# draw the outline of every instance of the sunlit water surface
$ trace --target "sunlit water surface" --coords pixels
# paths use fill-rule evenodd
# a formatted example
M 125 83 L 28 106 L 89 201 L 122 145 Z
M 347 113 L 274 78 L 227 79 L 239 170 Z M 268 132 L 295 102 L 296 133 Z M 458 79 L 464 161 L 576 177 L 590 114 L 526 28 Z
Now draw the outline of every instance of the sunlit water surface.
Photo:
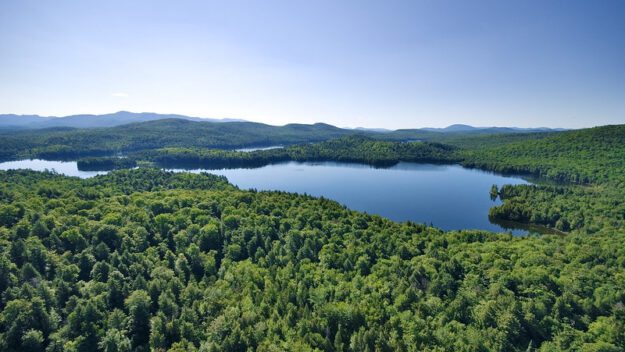
M 347 206 L 352 209 L 380 215 L 398 221 L 409 221 L 431 224 L 445 230 L 472 229 L 480 229 L 498 232 L 509 231 L 516 235 L 526 234 L 527 230 L 515 229 L 506 229 L 489 221 L 488 210 L 501 202 L 490 200 L 489 192 L 492 185 L 515 184 L 528 184 L 526 180 L 518 177 L 504 176 L 472 169 L 467 169 L 457 165 L 441 165 L 406 163 L 401 163 L 389 168 L 375 168 L 363 165 L 330 162 L 316 163 L 305 163 L 290 162 L 249 169 L 191 170 L 173 169 L 173 171 L 206 172 L 226 176 L 230 182 L 243 189 L 274 190 L 302 193 L 329 198 Z M 86 178 L 107 172 L 82 171 L 77 168 L 76 162 L 68 162 L 37 160 L 24 160 L 0 163 L 0 170 L 23 168 L 41 171 L 52 170 L 66 175 Z

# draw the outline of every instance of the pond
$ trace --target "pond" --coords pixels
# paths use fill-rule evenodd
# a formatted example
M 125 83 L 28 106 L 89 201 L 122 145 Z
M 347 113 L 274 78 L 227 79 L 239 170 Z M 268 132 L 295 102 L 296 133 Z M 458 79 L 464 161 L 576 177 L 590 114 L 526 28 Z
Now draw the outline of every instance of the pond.
M 288 162 L 250 169 L 192 170 L 176 169 L 172 171 L 208 172 L 226 176 L 229 181 L 242 189 L 277 190 L 321 196 L 338 201 L 352 209 L 383 216 L 395 220 L 431 224 L 444 230 L 479 229 L 497 232 L 509 231 L 516 235 L 528 234 L 528 230 L 509 223 L 492 223 L 487 216 L 489 208 L 502 203 L 490 199 L 489 191 L 492 185 L 515 184 L 528 184 L 527 180 L 517 177 L 500 175 L 454 165 L 442 165 L 403 163 L 387 168 L 375 168 L 364 165 L 329 162 L 317 163 Z M 67 162 L 36 160 L 24 160 L 0 163 L 0 170 L 23 168 L 38 170 L 54 170 L 59 173 L 84 178 L 107 172 L 79 171 L 75 162 Z

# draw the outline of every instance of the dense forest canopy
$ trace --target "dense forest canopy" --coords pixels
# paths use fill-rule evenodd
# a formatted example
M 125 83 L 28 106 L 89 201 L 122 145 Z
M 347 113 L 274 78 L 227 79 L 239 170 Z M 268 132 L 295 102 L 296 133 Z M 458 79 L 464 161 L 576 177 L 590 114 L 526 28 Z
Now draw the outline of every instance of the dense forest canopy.
M 277 149 L 246 152 L 212 149 L 169 147 L 130 153 L 126 159 L 106 157 L 81 159 L 78 166 L 85 170 L 123 168 L 136 165 L 141 162 L 152 162 L 158 165 L 196 168 L 255 167 L 282 161 L 336 161 L 364 163 L 377 166 L 387 166 L 402 161 L 445 163 L 460 163 L 465 166 L 498 172 L 532 176 L 539 180 L 538 185 L 528 186 L 507 186 L 495 192 L 505 203 L 490 210 L 490 214 L 493 219 L 546 226 L 563 232 L 580 231 L 591 234 L 603 228 L 620 229 L 625 225 L 625 204 L 623 190 L 625 184 L 625 125 L 617 125 L 567 132 L 493 135 L 480 136 L 459 134 L 436 137 L 439 142 L 426 141 L 402 142 L 378 140 L 367 136 L 347 136 L 319 143 L 296 145 Z M 545 179 L 553 184 L 544 184 Z
M 120 170 L 86 180 L 30 171 L 1 171 L 0 179 L 0 351 L 117 351 L 140 350 L 209 351 L 288 350 L 351 351 L 621 351 L 625 349 L 625 218 L 625 126 L 609 126 L 568 132 L 473 136 L 459 134 L 416 141 L 380 140 L 367 135 L 323 135 L 316 144 L 304 137 L 286 148 L 248 152 L 204 148 L 212 143 L 144 131 L 141 123 L 118 138 L 106 139 L 114 129 L 39 131 L 0 137 L 7 142 L 4 157 L 41 156 L 43 151 L 79 158 L 81 146 L 89 145 L 83 165 L 125 168 L 146 162 L 220 166 L 257 165 L 286 160 L 332 160 L 388 165 L 401 161 L 460 163 L 469 167 L 531 175 L 551 182 L 493 188 L 490 195 L 503 199 L 503 205 L 491 209 L 492 218 L 549 226 L 568 234 L 521 237 L 477 231 L 444 232 L 424 225 L 393 222 L 383 218 L 355 212 L 327 199 L 280 192 L 241 191 L 219 176 L 167 172 L 149 168 Z M 131 146 L 140 146 L 123 158 L 93 157 Z M 245 141 L 249 134 L 232 132 L 228 137 Z
M 560 133 L 518 141 L 499 146 L 462 148 L 463 165 L 501 172 L 528 174 L 557 182 L 552 185 L 522 186 L 507 186 L 500 190 L 500 196 L 504 202 L 503 206 L 491 209 L 491 215 L 498 218 L 545 225 L 565 231 L 580 231 L 586 233 L 594 233 L 598 231 L 624 231 L 625 224 L 625 125 L 615 125 Z
M 75 129 L 59 127 L 40 130 L 10 131 L 0 131 L 0 140 L 4 146 L 0 152 L 0 160 L 13 160 L 21 158 L 70 159 L 81 157 L 108 156 L 164 148 L 191 148 L 232 149 L 244 147 L 303 144 L 319 142 L 346 136 L 366 136 L 380 140 L 395 141 L 422 141 L 439 142 L 483 134 L 507 134 L 511 136 L 518 134 L 528 135 L 521 130 L 504 128 L 486 129 L 479 129 L 457 133 L 453 132 L 445 133 L 421 129 L 389 131 L 384 133 L 367 130 L 344 129 L 321 123 L 311 125 L 301 124 L 289 124 L 282 127 L 250 122 L 239 122 L 217 123 L 192 121 L 181 119 L 162 119 L 160 120 L 129 124 L 108 128 Z M 543 132 L 535 135 L 547 134 Z
M 125 351 L 129 350 L 230 351 L 264 350 L 381 351 L 522 351 L 537 349 L 544 351 L 618 351 L 625 348 L 625 253 L 623 232 L 521 238 L 476 231 L 445 232 L 421 225 L 395 222 L 349 210 L 327 199 L 277 192 L 240 191 L 219 176 L 170 173 L 153 169 L 122 170 L 84 180 L 46 173 L 23 171 L 0 171 L 0 250 L 0 349 L 10 351 Z
M 622 182 L 625 174 L 625 125 L 613 125 L 551 134 L 530 135 L 528 138 L 523 135 L 479 137 L 472 139 L 472 145 L 465 142 L 465 165 L 484 168 L 497 171 L 507 172 L 528 173 L 558 181 L 577 183 L 589 183 Z M 490 139 L 492 144 L 487 147 L 478 147 L 478 143 L 483 145 Z M 504 144 L 502 138 L 508 139 Z M 457 145 L 463 143 L 451 143 Z
M 80 159 L 77 163 L 82 170 L 105 170 L 134 167 L 138 165 L 161 165 L 192 168 L 255 167 L 282 161 L 341 161 L 365 163 L 377 166 L 388 166 L 401 161 L 453 163 L 499 172 L 527 175 L 560 183 L 555 185 L 507 186 L 495 192 L 505 203 L 491 210 L 491 217 L 497 221 L 513 221 L 550 227 L 564 232 L 579 231 L 592 234 L 603 228 L 620 229 L 625 221 L 625 207 L 622 194 L 625 168 L 622 156 L 625 152 L 625 125 L 608 126 L 574 131 L 485 135 L 470 133 L 443 133 L 419 130 L 402 130 L 386 133 L 346 130 L 327 125 L 288 125 L 279 127 L 243 122 L 217 124 L 170 119 L 100 129 L 61 129 L 21 132 L 0 135 L 4 147 L 1 152 L 3 158 L 31 157 Z M 240 152 L 214 148 L 221 146 L 267 145 L 286 144 L 285 148 L 247 152 Z M 104 155 L 124 151 L 124 157 Z
M 438 163 L 448 163 L 455 162 L 460 160 L 456 154 L 456 147 L 439 143 L 425 142 L 399 142 L 383 141 L 364 136 L 354 135 L 317 143 L 299 145 L 248 152 L 216 149 L 186 148 L 169 147 L 131 153 L 124 158 L 114 157 L 90 157 L 78 159 L 78 167 L 82 170 L 101 170 L 125 168 L 146 162 L 152 162 L 159 166 L 167 166 L 216 169 L 220 168 L 257 167 L 273 163 L 289 161 L 330 161 L 360 163 L 378 166 L 390 166 L 401 161 Z
M 622 155 L 625 155 L 625 125 L 607 126 L 575 131 L 484 135 L 472 133 L 444 133 L 421 130 L 401 130 L 385 133 L 341 129 L 328 125 L 288 125 L 281 127 L 245 122 L 220 123 L 205 123 L 173 119 L 166 119 L 102 129 L 53 129 L 0 134 L 4 146 L 0 158 L 37 157 L 59 159 L 80 159 L 77 166 L 84 170 L 105 170 L 134 167 L 138 165 L 158 165 L 195 168 L 256 167 L 283 161 L 341 161 L 365 163 L 377 166 L 388 166 L 401 161 L 452 163 L 498 172 L 528 175 L 561 183 L 549 185 L 505 187 L 495 192 L 505 203 L 491 210 L 491 217 L 497 221 L 511 221 L 545 226 L 565 232 L 578 231 L 593 233 L 605 227 L 619 229 L 625 221 L 625 207 L 622 195 L 625 168 Z M 284 144 L 285 148 L 247 152 L 219 149 L 240 146 Z M 111 154 L 122 152 L 123 158 Z
M 80 156 L 98 156 L 168 147 L 224 148 L 229 149 L 248 146 L 265 146 L 279 144 L 292 144 L 316 142 L 353 134 L 362 133 L 357 131 L 342 129 L 324 124 L 307 125 L 293 124 L 280 127 L 248 122 L 211 123 L 207 122 L 197 122 L 178 119 L 165 119 L 141 123 L 129 124 L 110 128 L 92 129 L 73 129 L 61 128 L 30 131 L 6 132 L 0 135 L 5 146 L 0 157 L 6 160 L 18 157 L 73 158 Z

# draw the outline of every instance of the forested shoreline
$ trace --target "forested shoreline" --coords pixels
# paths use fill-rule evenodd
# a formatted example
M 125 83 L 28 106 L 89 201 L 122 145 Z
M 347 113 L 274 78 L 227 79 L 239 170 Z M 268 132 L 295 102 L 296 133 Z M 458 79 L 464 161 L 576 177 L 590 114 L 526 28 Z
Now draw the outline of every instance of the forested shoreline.
M 402 161 L 433 163 L 458 163 L 467 167 L 508 174 L 525 175 L 554 182 L 548 186 L 540 182 L 535 186 L 503 188 L 499 195 L 504 204 L 491 209 L 490 216 L 497 221 L 511 221 L 544 226 L 564 232 L 578 231 L 593 233 L 604 227 L 620 229 L 625 221 L 625 212 L 622 191 L 625 168 L 622 156 L 625 152 L 625 126 L 621 125 L 563 132 L 473 136 L 462 134 L 447 135 L 432 133 L 423 136 L 426 140 L 409 142 L 377 139 L 370 135 L 354 134 L 320 142 L 291 145 L 281 148 L 248 152 L 194 147 L 206 142 L 188 139 L 176 140 L 175 146 L 163 146 L 168 141 L 160 131 L 144 124 L 136 125 L 140 137 L 149 132 L 156 133 L 153 142 L 142 141 L 143 148 L 151 145 L 153 149 L 134 151 L 124 155 L 106 156 L 106 152 L 93 146 L 84 150 L 84 154 L 96 156 L 82 157 L 72 148 L 60 154 L 71 159 L 78 159 L 78 167 L 83 170 L 107 170 L 149 165 L 173 168 L 249 168 L 287 161 L 332 161 L 361 163 L 379 167 L 388 167 Z M 26 154 L 44 157 L 53 152 L 50 148 L 45 152 L 35 147 Z M 410 136 L 410 131 L 399 131 L 390 139 Z M 175 121 L 156 121 L 158 126 L 181 122 Z M 307 129 L 329 129 L 333 133 L 338 132 L 326 126 L 311 127 Z M 80 139 L 67 144 L 83 145 Z M 329 134 L 320 134 L 317 138 L 330 138 Z M 277 141 L 271 139 L 264 141 L 269 144 Z M 38 132 L 50 137 L 50 132 Z M 58 150 L 65 150 L 63 146 L 57 146 Z M 59 131 L 59 136 L 67 132 Z
M 292 124 L 281 126 L 272 126 L 258 123 L 242 122 L 214 123 L 188 121 L 179 119 L 166 119 L 154 121 L 130 124 L 108 128 L 79 129 L 65 128 L 53 128 L 41 130 L 13 131 L 0 132 L 0 139 L 3 143 L 3 147 L 0 151 L 0 160 L 5 161 L 23 158 L 38 158 L 62 160 L 74 160 L 81 157 L 92 157 L 111 156 L 152 150 L 162 148 L 223 149 L 278 145 L 289 145 L 313 143 L 354 135 L 382 136 L 376 133 L 343 129 L 320 123 L 312 125 Z M 432 133 L 424 132 L 401 133 L 397 138 L 419 138 Z
M 395 222 L 353 211 L 326 199 L 280 192 L 239 191 L 222 177 L 144 169 L 122 170 L 85 180 L 31 171 L 0 171 L 0 311 L 0 349 L 10 351 L 172 350 L 176 351 L 315 350 L 329 351 L 406 350 L 563 351 L 567 350 L 616 351 L 625 349 L 625 267 L 622 231 L 521 238 L 478 231 L 445 232 L 422 225 Z
M 43 172 L 0 170 L 0 351 L 117 351 L 140 350 L 207 351 L 287 350 L 334 351 L 571 351 L 620 351 L 625 349 L 625 196 L 625 126 L 607 126 L 598 128 L 542 135 L 485 136 L 450 139 L 445 143 L 380 141 L 366 136 L 347 136 L 322 142 L 261 151 L 243 152 L 181 147 L 158 148 L 120 157 L 90 157 L 81 164 L 123 169 L 84 180 Z M 554 181 L 546 184 L 493 187 L 490 196 L 502 198 L 503 204 L 491 209 L 493 219 L 546 226 L 568 234 L 521 237 L 478 231 L 446 232 L 420 224 L 402 223 L 353 211 L 327 199 L 282 192 L 241 191 L 221 177 L 208 174 L 173 173 L 145 167 L 125 169 L 140 164 L 182 161 L 192 164 L 237 166 L 257 162 L 333 160 L 384 166 L 401 161 L 456 163 L 493 171 L 523 173 Z
M 529 186 L 504 186 L 498 193 L 504 204 L 491 209 L 491 215 L 495 218 L 543 225 L 567 232 L 578 232 L 590 234 L 600 231 L 621 232 L 625 229 L 625 137 L 625 125 L 592 128 L 555 134 L 544 138 L 514 142 L 501 146 L 479 149 L 461 149 L 464 156 L 463 165 L 501 172 L 524 173 L 554 181 L 554 184 L 540 184 Z
M 221 123 L 197 122 L 178 119 L 164 119 L 107 128 L 90 128 L 79 129 L 62 127 L 34 130 L 0 131 L 0 140 L 3 144 L 0 154 L 0 161 L 6 161 L 27 158 L 38 158 L 60 160 L 73 160 L 86 157 L 106 157 L 151 151 L 162 148 L 180 148 L 198 150 L 212 149 L 227 150 L 250 147 L 260 147 L 277 145 L 290 146 L 317 143 L 350 136 L 361 136 L 387 142 L 405 142 L 418 141 L 451 144 L 462 144 L 466 138 L 470 139 L 482 133 L 445 133 L 411 129 L 388 131 L 383 133 L 365 130 L 344 129 L 321 123 L 311 125 L 299 124 L 290 124 L 282 126 L 274 126 L 249 122 L 235 122 Z M 555 132 L 528 133 L 516 132 L 512 129 L 503 129 L 490 136 L 496 137 L 503 134 L 508 137 L 496 140 L 517 139 L 517 135 L 523 135 L 522 139 L 541 137 Z M 488 138 L 484 142 L 492 140 Z
M 465 1 L 461 0 L 339 1 L 155 1 L 151 0 L 73 1 L 0 0 L 0 352 L 625 352 L 625 1 Z
M 605 126 L 592 129 L 549 134 L 542 134 L 465 137 L 447 140 L 448 144 L 433 142 L 403 142 L 381 141 L 363 136 L 349 136 L 319 143 L 293 146 L 283 148 L 250 152 L 181 148 L 166 148 L 140 152 L 129 156 L 129 162 L 146 161 L 166 167 L 216 168 L 258 167 L 273 163 L 288 161 L 334 161 L 363 163 L 379 167 L 391 166 L 401 161 L 436 163 L 459 163 L 463 166 L 501 173 L 531 176 L 540 180 L 552 181 L 552 185 L 539 183 L 533 186 L 507 186 L 501 189 L 498 195 L 504 204 L 490 209 L 492 219 L 544 226 L 563 232 L 579 231 L 592 234 L 603 228 L 620 229 L 625 225 L 625 203 L 622 189 L 625 183 L 625 126 Z M 97 169 L 117 158 L 91 158 L 93 169 Z
M 225 168 L 258 167 L 274 163 L 290 161 L 309 162 L 330 161 L 366 164 L 379 167 L 391 166 L 399 162 L 446 163 L 456 162 L 460 160 L 455 153 L 458 148 L 440 143 L 426 142 L 398 142 L 382 141 L 363 136 L 348 136 L 319 143 L 290 146 L 266 150 L 259 150 L 250 152 L 214 149 L 180 148 L 163 148 L 129 154 L 126 158 L 106 157 L 83 158 L 78 160 L 78 166 L 81 170 L 114 169 L 128 167 L 123 163 L 133 163 L 150 162 L 162 167 L 181 167 L 214 169 Z

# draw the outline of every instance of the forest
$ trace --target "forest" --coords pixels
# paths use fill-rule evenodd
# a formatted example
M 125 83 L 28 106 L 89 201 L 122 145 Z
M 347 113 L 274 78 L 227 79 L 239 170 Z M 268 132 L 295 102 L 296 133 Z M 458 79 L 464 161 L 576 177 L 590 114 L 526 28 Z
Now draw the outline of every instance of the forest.
M 530 175 L 537 178 L 537 184 L 532 186 L 505 186 L 498 192 L 504 205 L 491 209 L 491 215 L 497 218 L 545 225 L 565 232 L 576 231 L 587 233 L 622 231 L 625 226 L 625 124 L 564 132 L 537 139 L 531 139 L 488 147 L 462 148 L 463 159 L 462 164 L 468 167 L 475 167 L 492 171 Z
M 249 152 L 217 149 L 183 148 L 170 147 L 131 153 L 126 158 L 110 157 L 94 157 L 82 158 L 78 160 L 78 165 L 81 170 L 106 170 L 132 167 L 138 163 L 151 162 L 158 166 L 171 167 L 204 168 L 212 169 L 246 167 L 258 167 L 273 163 L 292 161 L 306 162 L 327 161 L 345 162 L 365 164 L 380 167 L 391 166 L 401 161 L 432 163 L 451 163 L 461 160 L 455 155 L 456 147 L 440 143 L 430 142 L 397 142 L 376 140 L 370 137 L 358 135 L 352 135 L 317 143 L 304 144 L 266 150 L 259 150 Z
M 557 236 L 516 237 L 477 231 L 444 232 L 424 225 L 393 222 L 380 217 L 355 212 L 327 199 L 280 192 L 239 191 L 222 177 L 168 172 L 140 167 L 83 180 L 49 173 L 26 171 L 0 171 L 0 254 L 0 349 L 7 351 L 127 351 L 131 350 L 226 351 L 379 351 L 619 351 L 625 349 L 625 252 L 623 231 Z
M 576 131 L 504 135 L 455 135 L 436 140 L 402 142 L 354 135 L 254 152 L 208 149 L 193 145 L 163 145 L 117 157 L 91 155 L 79 160 L 85 168 L 124 169 L 87 179 L 72 178 L 48 172 L 0 171 L 0 351 L 294 351 L 621 351 L 625 349 L 625 200 L 625 126 L 606 126 Z M 524 174 L 537 180 L 531 185 L 492 187 L 491 196 L 504 202 L 489 211 L 494 219 L 541 225 L 556 229 L 562 234 L 522 237 L 469 230 L 446 232 L 421 224 L 394 222 L 381 217 L 352 211 L 331 200 L 290 193 L 239 190 L 224 178 L 208 174 L 173 173 L 134 165 L 177 163 L 225 167 L 262 165 L 285 160 L 336 160 L 386 166 L 401 161 L 454 163 L 497 172 Z
M 491 209 L 490 215 L 494 221 L 510 221 L 543 226 L 567 233 L 573 231 L 593 233 L 605 228 L 620 229 L 625 221 L 625 206 L 622 195 L 625 168 L 622 156 L 625 152 L 625 126 L 620 125 L 562 132 L 478 134 L 464 133 L 440 133 L 421 130 L 400 130 L 389 133 L 378 133 L 340 129 L 329 125 L 288 125 L 279 127 L 243 122 L 219 124 L 170 119 L 99 129 L 73 129 L 61 128 L 0 134 L 0 138 L 5 146 L 0 157 L 9 160 L 27 157 L 36 157 L 48 159 L 77 160 L 80 170 L 106 170 L 145 166 L 163 166 L 179 168 L 219 168 L 258 167 L 283 161 L 333 161 L 363 163 L 382 168 L 404 161 L 451 164 L 459 163 L 466 167 L 530 177 L 538 182 L 533 186 L 505 186 L 496 194 L 505 204 Z M 247 152 L 216 148 L 283 144 L 283 148 Z
M 349 135 L 365 133 L 352 130 L 342 129 L 327 124 L 316 124 L 312 125 L 292 124 L 279 127 L 257 123 L 245 122 L 215 123 L 190 121 L 179 119 L 165 119 L 161 120 L 129 124 L 108 128 L 78 129 L 58 127 L 40 130 L 10 131 L 0 132 L 0 138 L 5 146 L 0 152 L 0 160 L 8 160 L 27 157 L 62 159 L 73 159 L 81 157 L 107 156 L 168 147 L 230 149 L 252 146 L 260 146 L 302 144 L 327 140 Z
M 282 126 L 273 126 L 259 123 L 243 122 L 216 123 L 191 121 L 173 118 L 137 123 L 133 123 L 107 128 L 76 128 L 60 127 L 35 130 L 0 130 L 0 137 L 3 147 L 0 151 L 0 161 L 14 160 L 22 158 L 37 158 L 61 160 L 74 160 L 81 157 L 106 157 L 165 148 L 220 149 L 230 150 L 247 147 L 306 145 L 349 136 L 364 136 L 379 140 L 399 142 L 412 141 L 444 142 L 450 140 L 460 140 L 486 132 L 444 133 L 414 129 L 397 130 L 381 133 L 368 130 L 345 129 L 322 123 L 310 124 L 289 124 Z M 525 133 L 512 133 L 512 129 L 493 130 L 491 135 L 505 134 L 515 138 L 515 134 L 542 136 L 549 132 L 529 134 Z
M 625 0 L 520 0 L 278 1 L 152 0 L 66 1 L 0 0 L 0 352 L 625 352 Z
M 375 139 L 369 136 L 353 135 L 316 143 L 299 144 L 276 149 L 247 152 L 187 147 L 167 147 L 129 153 L 126 158 L 112 157 L 92 157 L 78 159 L 79 167 L 84 170 L 102 170 L 132 167 L 138 164 L 177 167 L 214 169 L 219 168 L 258 167 L 273 163 L 288 161 L 333 161 L 362 163 L 380 167 L 390 166 L 401 161 L 435 163 L 459 163 L 463 166 L 507 174 L 523 175 L 536 181 L 534 186 L 504 186 L 497 194 L 505 204 L 490 209 L 492 219 L 544 226 L 563 232 L 580 231 L 591 234 L 604 228 L 619 229 L 625 225 L 625 203 L 622 190 L 625 186 L 625 125 L 554 133 L 505 134 L 497 135 L 472 135 L 460 134 L 437 137 L 436 141 L 423 141 L 401 142 Z

